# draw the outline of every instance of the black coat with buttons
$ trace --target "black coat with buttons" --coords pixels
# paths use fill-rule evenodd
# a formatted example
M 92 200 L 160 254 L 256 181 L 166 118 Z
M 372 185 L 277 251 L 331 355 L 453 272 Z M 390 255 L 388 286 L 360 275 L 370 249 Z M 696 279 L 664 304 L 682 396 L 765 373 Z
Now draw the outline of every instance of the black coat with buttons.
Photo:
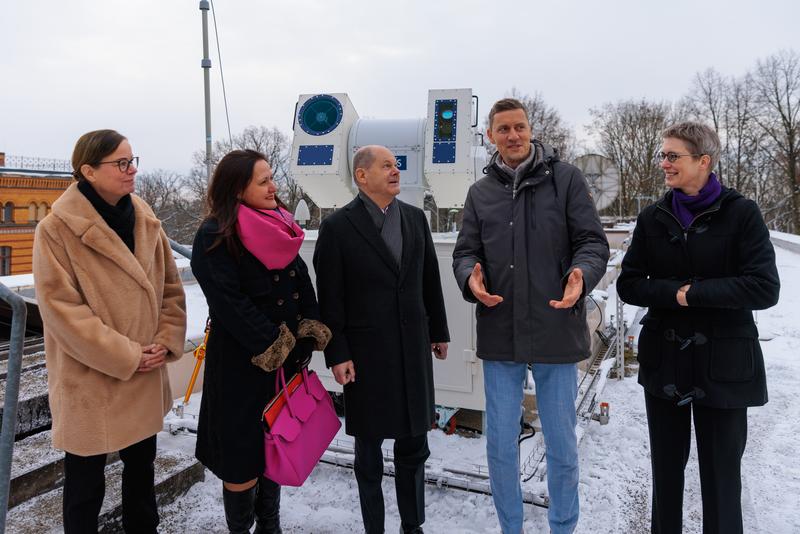
M 206 351 L 203 391 L 199 417 L 196 457 L 223 481 L 239 483 L 261 476 L 264 468 L 264 441 L 261 421 L 262 410 L 275 393 L 275 372 L 266 372 L 250 362 L 251 358 L 263 352 L 277 339 L 280 324 L 285 323 L 294 335 L 301 318 L 319 319 L 318 305 L 306 265 L 299 256 L 283 270 L 269 270 L 242 246 L 241 253 L 234 255 L 222 244 L 209 252 L 208 248 L 216 238 L 217 223 L 209 219 L 202 224 L 195 237 L 191 263 L 192 270 L 206 297 L 212 326 Z M 286 370 L 294 363 L 287 359 Z
M 689 394 L 697 404 L 719 408 L 737 408 L 762 405 L 768 401 L 763 357 L 752 311 L 772 307 L 778 300 L 780 284 L 769 234 L 756 204 L 730 189 L 724 188 L 719 199 L 696 218 L 685 231 L 671 211 L 672 191 L 641 212 L 617 282 L 618 295 L 627 303 L 647 308 L 638 342 L 639 382 L 652 395 L 677 401 Z M 692 284 L 686 295 L 688 307 L 680 306 L 675 295 L 684 284 Z
M 399 267 L 362 202 L 358 197 L 346 206 L 325 218 L 321 225 L 313 259 L 322 320 L 331 329 L 332 337 L 325 350 L 326 363 L 329 367 L 350 360 L 354 363 L 355 381 L 344 386 L 346 429 L 348 434 L 366 438 L 393 438 L 422 435 L 430 429 L 434 419 L 434 393 L 431 342 L 449 342 L 449 336 L 437 259 L 430 231 L 423 211 L 399 201 L 402 232 L 402 255 Z
M 584 294 L 591 291 L 605 274 L 609 253 L 608 243 L 583 175 L 576 167 L 560 161 L 554 148 L 534 140 L 535 159 L 517 185 L 497 164 L 497 152 L 485 170 L 486 175 L 470 187 L 465 203 L 462 228 L 453 252 L 453 272 L 466 300 L 477 302 L 467 284 L 475 263 L 480 262 L 487 290 L 504 298 L 503 302 L 491 308 L 476 303 L 477 355 L 483 360 L 549 363 L 573 363 L 588 358 L 590 349 L 590 335 L 586 321 L 586 308 L 582 298 L 570 309 L 556 310 L 549 305 L 549 300 L 561 300 L 567 277 L 578 266 L 583 272 Z

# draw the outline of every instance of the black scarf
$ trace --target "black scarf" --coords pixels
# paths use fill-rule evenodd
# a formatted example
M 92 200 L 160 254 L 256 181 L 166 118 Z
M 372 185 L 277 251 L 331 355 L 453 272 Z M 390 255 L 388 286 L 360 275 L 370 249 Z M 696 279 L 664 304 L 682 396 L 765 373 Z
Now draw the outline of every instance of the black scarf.
M 135 212 L 130 194 L 123 196 L 119 201 L 116 206 L 111 205 L 101 198 L 89 182 L 85 180 L 78 181 L 77 189 L 84 195 L 108 225 L 122 240 L 133 254 L 135 245 L 134 239 Z
M 403 241 L 402 236 L 401 216 L 398 203 L 395 198 L 390 202 L 385 212 L 379 208 L 377 204 L 364 193 L 359 191 L 358 196 L 364 204 L 377 229 L 388 249 L 399 266 L 401 262 Z

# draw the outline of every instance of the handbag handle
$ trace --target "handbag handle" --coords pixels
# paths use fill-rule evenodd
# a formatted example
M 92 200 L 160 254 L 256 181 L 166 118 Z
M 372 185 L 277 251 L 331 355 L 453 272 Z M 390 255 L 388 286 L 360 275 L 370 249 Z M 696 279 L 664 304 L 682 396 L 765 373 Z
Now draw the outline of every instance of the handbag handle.
M 276 372 L 275 387 L 276 391 L 282 391 L 287 408 L 292 418 L 296 418 L 292 408 L 287 386 L 286 384 L 284 371 L 282 367 Z M 308 371 L 307 367 L 302 367 L 302 382 L 307 394 L 311 394 L 308 383 Z
M 276 391 L 280 387 L 285 400 L 285 403 L 291 417 L 296 419 L 291 404 L 290 398 L 286 384 L 284 372 L 282 367 L 277 370 L 276 376 Z

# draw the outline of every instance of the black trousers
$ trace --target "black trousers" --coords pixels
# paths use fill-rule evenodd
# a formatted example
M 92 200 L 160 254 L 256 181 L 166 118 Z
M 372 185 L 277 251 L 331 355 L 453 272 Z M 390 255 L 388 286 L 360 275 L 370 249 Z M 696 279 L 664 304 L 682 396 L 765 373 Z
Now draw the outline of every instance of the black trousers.
M 741 503 L 741 459 L 745 449 L 747 436 L 747 409 L 717 409 L 690 404 L 679 408 L 675 401 L 660 399 L 645 392 L 645 397 L 650 443 L 653 483 L 652 515 L 651 532 L 655 534 L 680 534 L 682 530 L 682 516 L 684 485 L 684 471 L 689 457 L 692 415 L 694 421 L 701 486 L 704 534 L 736 534 L 743 533 Z
M 105 476 L 106 454 L 83 457 L 66 452 L 64 466 L 63 518 L 65 534 L 79 534 L 96 533 L 98 529 L 98 518 L 105 492 Z M 120 457 L 123 463 L 122 486 L 123 529 L 128 533 L 154 533 L 159 522 L 154 489 L 154 461 L 156 453 L 156 436 L 154 435 L 119 451 Z
M 425 522 L 424 505 L 424 465 L 430 454 L 427 441 L 427 434 L 396 439 L 394 445 L 395 486 L 402 529 L 409 530 L 420 526 Z M 354 469 L 359 491 L 360 504 L 366 534 L 380 534 L 384 532 L 384 520 L 385 516 L 383 495 L 381 487 L 383 472 L 383 456 L 381 448 L 384 439 L 370 439 L 356 437 Z

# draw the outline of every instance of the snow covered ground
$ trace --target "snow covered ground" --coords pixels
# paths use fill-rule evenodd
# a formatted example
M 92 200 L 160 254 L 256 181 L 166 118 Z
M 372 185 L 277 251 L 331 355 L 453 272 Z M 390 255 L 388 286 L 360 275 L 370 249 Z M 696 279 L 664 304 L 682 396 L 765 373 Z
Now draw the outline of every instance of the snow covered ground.
M 777 248 L 777 258 L 782 284 L 780 303 L 772 309 L 758 313 L 759 331 L 771 341 L 761 341 L 766 360 L 770 402 L 764 407 L 749 410 L 749 438 L 743 462 L 743 505 L 746 532 L 785 534 L 800 532 L 800 465 L 797 461 L 797 435 L 800 428 L 800 345 L 800 255 Z M 622 381 L 609 380 L 602 399 L 610 403 L 612 416 L 609 425 L 590 424 L 581 442 L 581 517 L 576 532 L 596 534 L 649 532 L 650 470 L 646 420 L 641 389 L 633 376 Z M 349 469 L 320 464 L 302 488 L 284 488 L 282 500 L 282 522 L 286 533 L 335 533 L 363 531 L 355 481 Z M 500 533 L 490 496 L 427 485 L 425 530 L 430 533 Z M 163 533 L 202 532 L 226 532 L 221 496 L 221 482 L 208 471 L 205 482 L 192 488 L 183 498 L 161 510 Z M 430 434 L 432 456 L 461 463 L 483 449 L 483 439 L 448 436 L 436 430 Z M 700 490 L 694 446 L 687 470 L 684 523 L 685 533 L 702 532 Z M 400 526 L 392 478 L 385 478 L 386 532 L 396 532 Z M 547 532 L 546 509 L 525 505 L 525 532 Z M 194 438 L 183 435 L 160 434 L 161 446 L 194 449 Z M 636 310 L 627 306 L 626 315 L 632 318 Z M 613 300 L 607 309 L 614 309 Z

